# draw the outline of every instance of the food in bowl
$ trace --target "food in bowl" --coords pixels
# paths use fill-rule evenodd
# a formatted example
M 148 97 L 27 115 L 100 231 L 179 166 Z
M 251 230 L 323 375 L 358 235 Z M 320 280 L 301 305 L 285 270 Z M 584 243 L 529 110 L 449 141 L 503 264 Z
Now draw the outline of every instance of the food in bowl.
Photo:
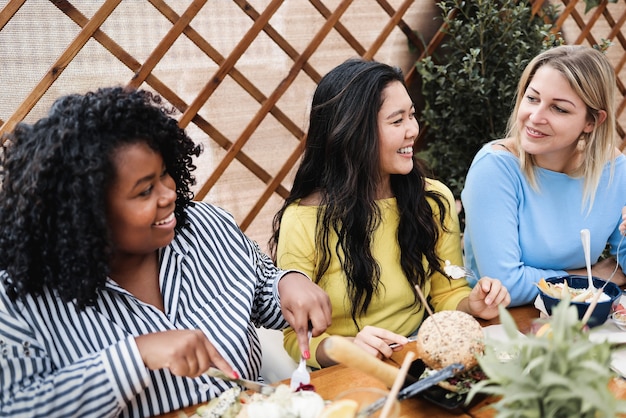
M 571 288 L 566 280 L 554 283 L 552 282 L 547 282 L 543 277 L 538 283 L 538 287 L 545 293 L 557 299 L 563 299 L 567 295 L 569 295 L 571 302 L 582 302 L 591 303 L 595 295 L 595 291 L 588 288 Z M 598 302 L 603 302 L 610 299 L 609 295 L 604 292 L 603 293 L 598 300 Z
M 551 315 L 553 307 L 560 302 L 564 293 L 550 293 L 544 289 L 552 290 L 560 285 L 561 289 L 566 288 L 570 295 L 575 294 L 582 294 L 588 289 L 588 276 L 572 275 L 545 278 L 545 285 L 538 285 L 540 289 L 540 296 L 546 309 L 547 313 Z M 601 289 L 604 285 L 604 293 L 594 309 L 587 323 L 590 328 L 601 325 L 606 322 L 614 308 L 619 303 L 619 299 L 621 295 L 621 290 L 615 283 L 606 281 L 593 276 L 593 284 L 596 289 Z M 583 318 L 590 304 L 586 296 L 584 301 L 578 300 L 583 298 L 582 296 L 577 298 L 576 302 L 572 297 L 570 303 L 577 308 L 579 320 Z
M 616 326 L 622 330 L 626 331 L 626 311 L 623 311 L 617 310 L 611 314 L 611 317 Z

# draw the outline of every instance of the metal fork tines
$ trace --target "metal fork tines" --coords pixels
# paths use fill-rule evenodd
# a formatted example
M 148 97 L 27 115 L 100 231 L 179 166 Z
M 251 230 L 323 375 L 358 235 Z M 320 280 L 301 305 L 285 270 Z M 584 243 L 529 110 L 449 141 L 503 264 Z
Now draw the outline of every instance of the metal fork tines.
M 413 342 L 417 341 L 417 335 L 412 335 L 407 338 L 409 342 Z M 402 344 L 395 343 L 391 343 L 393 344 L 389 344 L 390 349 L 391 348 L 395 348 L 401 345 Z
M 478 278 L 472 270 L 468 268 L 463 266 L 453 265 L 449 260 L 445 260 L 444 272 L 445 272 L 447 276 L 453 279 L 469 278 L 474 280 L 478 280 Z

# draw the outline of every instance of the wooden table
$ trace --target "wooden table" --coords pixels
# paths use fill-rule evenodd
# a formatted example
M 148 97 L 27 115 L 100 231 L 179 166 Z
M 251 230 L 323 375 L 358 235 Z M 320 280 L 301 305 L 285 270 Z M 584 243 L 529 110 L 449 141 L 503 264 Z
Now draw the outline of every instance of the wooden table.
M 340 393 L 346 390 L 357 387 L 377 387 L 383 389 L 387 389 L 381 381 L 356 369 L 341 365 L 337 365 L 316 371 L 311 374 L 311 382 L 315 387 L 317 393 L 327 400 L 332 400 Z M 414 397 L 401 402 L 401 418 L 414 418 L 463 417 L 485 418 L 493 416 L 493 411 L 483 409 L 493 401 L 488 399 L 471 405 L 458 411 L 450 411 L 420 398 Z M 531 328 L 532 321 L 538 317 L 539 313 L 535 307 L 530 305 L 520 307 L 508 308 L 521 333 L 528 333 Z M 404 350 L 395 353 L 388 361 L 400 367 L 407 352 L 413 349 L 413 345 L 409 344 Z M 198 406 L 191 406 L 181 410 L 162 415 L 159 418 L 180 418 L 183 414 L 192 415 Z M 483 326 L 499 324 L 499 318 L 489 321 L 479 320 Z

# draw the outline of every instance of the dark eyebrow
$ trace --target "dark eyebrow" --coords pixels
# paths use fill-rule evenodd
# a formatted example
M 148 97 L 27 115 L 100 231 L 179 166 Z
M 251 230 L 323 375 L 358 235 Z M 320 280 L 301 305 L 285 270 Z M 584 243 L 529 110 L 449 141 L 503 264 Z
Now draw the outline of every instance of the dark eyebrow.
M 385 119 L 390 119 L 403 114 L 407 112 L 403 109 L 400 109 L 393 112 L 387 116 L 386 117 Z M 412 104 L 410 109 L 414 109 L 416 105 Z
M 133 185 L 132 190 L 133 190 L 139 186 L 143 183 L 150 182 L 155 178 L 155 175 L 153 174 L 149 174 L 137 180 L 135 184 Z
M 575 108 L 576 108 L 576 105 L 572 102 L 570 100 L 558 98 L 554 98 L 554 101 L 568 103 Z M 536 94 L 540 96 L 541 95 L 540 92 L 539 92 L 530 86 L 529 85 L 529 90 L 531 90 Z
M 149 174 L 139 179 L 138 179 L 132 188 L 133 190 L 142 184 L 142 183 L 151 182 L 157 176 L 154 174 Z M 165 164 L 164 163 L 162 169 L 161 173 L 163 173 L 167 172 L 167 168 Z

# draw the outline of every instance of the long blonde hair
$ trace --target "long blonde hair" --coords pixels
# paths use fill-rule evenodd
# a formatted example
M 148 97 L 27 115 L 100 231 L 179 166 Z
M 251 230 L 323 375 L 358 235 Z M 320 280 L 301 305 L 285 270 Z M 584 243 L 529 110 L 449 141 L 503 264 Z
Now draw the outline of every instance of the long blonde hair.
M 593 130 L 587 134 L 582 134 L 580 139 L 584 141 L 584 154 L 583 163 L 571 175 L 584 178 L 583 205 L 588 204 L 588 211 L 592 208 L 595 196 L 605 163 L 611 162 L 611 180 L 614 170 L 615 149 L 618 145 L 615 133 L 616 126 L 615 115 L 615 95 L 616 83 L 614 70 L 604 53 L 591 47 L 580 45 L 563 45 L 545 51 L 534 58 L 526 67 L 520 79 L 517 90 L 515 107 L 508 122 L 508 136 L 514 138 L 519 154 L 521 168 L 533 188 L 538 189 L 534 157 L 521 149 L 521 127 L 517 122 L 518 112 L 526 90 L 537 71 L 542 65 L 548 65 L 561 73 L 587 107 L 587 118 L 595 122 Z M 602 109 L 606 112 L 606 119 L 600 124 L 597 116 Z

